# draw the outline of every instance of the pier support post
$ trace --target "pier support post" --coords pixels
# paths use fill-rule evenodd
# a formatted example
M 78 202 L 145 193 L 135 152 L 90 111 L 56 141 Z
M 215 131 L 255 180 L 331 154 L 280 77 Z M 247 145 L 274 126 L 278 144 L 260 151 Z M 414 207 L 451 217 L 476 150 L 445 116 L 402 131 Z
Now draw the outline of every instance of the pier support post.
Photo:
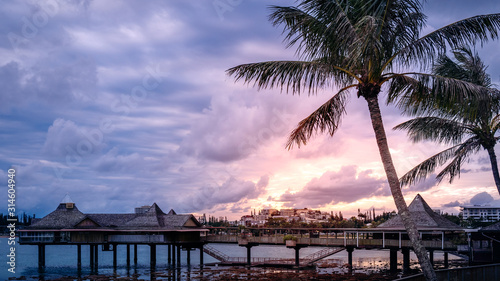
M 151 272 L 153 272 L 156 266 L 156 245 L 154 244 L 150 244 L 150 262 Z
M 93 246 L 95 247 L 94 252 L 95 258 L 94 256 L 95 263 L 94 261 L 95 270 L 96 274 L 98 272 L 98 268 L 99 252 L 98 254 L 99 249 L 99 245 L 97 244 Z
M 181 246 L 179 243 L 177 250 L 177 267 L 181 267 Z
M 187 266 L 190 267 L 191 263 L 191 259 L 190 255 L 191 249 L 190 247 L 185 248 L 187 249 Z
M 444 252 L 444 267 L 447 268 L 449 267 L 449 265 L 448 252 Z
M 249 242 L 247 238 L 244 237 L 238 240 L 238 245 L 241 247 L 245 247 L 247 250 L 247 265 L 250 266 L 251 266 L 251 248 L 254 246 L 258 246 L 259 244 L 260 243 L 250 242 Z
M 204 256 L 203 245 L 201 245 L 199 249 L 200 251 L 200 266 L 202 269 L 204 262 Z
M 174 243 L 172 246 L 172 265 L 175 266 L 176 264 L 176 246 Z
M 429 249 L 429 258 L 432 265 L 434 265 L 434 257 L 433 252 L 435 251 L 431 249 L 430 251 Z
M 354 250 L 354 247 L 347 247 L 346 250 L 348 254 L 348 260 L 349 268 L 349 272 L 352 272 L 353 265 L 353 261 L 352 254 Z
M 295 252 L 295 266 L 298 267 L 300 266 L 300 254 L 299 256 L 300 247 L 296 247 L 294 248 Z
M 93 244 L 89 244 L 89 252 L 90 262 L 89 260 L 90 268 L 91 272 L 94 272 L 94 266 L 95 268 L 94 261 L 95 257 L 94 252 L 94 246 Z
M 409 273 L 410 269 L 410 249 L 408 248 L 402 248 L 403 260 L 403 273 Z
M 81 270 L 81 246 L 79 243 L 77 246 L 77 268 L 80 273 Z
M 390 252 L 390 271 L 391 273 L 395 273 L 397 270 L 397 249 L 392 249 L 391 247 Z
M 127 244 L 126 247 L 126 256 L 127 254 L 126 260 L 127 268 L 131 267 L 130 266 L 130 244 Z
M 252 246 L 251 245 L 247 245 L 246 247 L 247 251 L 247 265 L 250 266 L 251 266 L 251 250 Z
M 168 265 L 171 265 L 172 258 L 171 253 L 172 255 L 172 244 L 168 244 L 167 247 L 168 245 Z
M 113 248 L 113 269 L 116 270 L 117 266 L 117 244 L 112 244 Z
M 45 267 L 45 244 L 39 244 L 38 247 L 38 270 L 39 272 L 43 272 Z
M 138 248 L 137 244 L 134 244 L 134 265 L 137 265 L 138 255 Z

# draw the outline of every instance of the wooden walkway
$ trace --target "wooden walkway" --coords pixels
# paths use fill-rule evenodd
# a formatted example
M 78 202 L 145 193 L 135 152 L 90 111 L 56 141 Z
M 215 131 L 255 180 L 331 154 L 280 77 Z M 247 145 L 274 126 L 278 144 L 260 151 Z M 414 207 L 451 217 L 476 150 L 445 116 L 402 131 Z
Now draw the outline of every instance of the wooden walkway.
M 392 248 L 411 248 L 412 246 L 410 240 L 394 239 L 374 239 L 350 238 L 345 237 L 343 238 L 297 238 L 297 244 L 311 246 L 334 247 L 342 247 L 344 248 L 350 246 L 357 248 L 377 249 Z M 458 246 L 450 241 L 443 240 L 439 240 L 423 240 L 424 248 L 437 250 L 456 251 Z M 210 243 L 233 243 L 237 244 L 240 239 L 240 236 L 234 235 L 209 235 L 203 238 L 204 241 Z M 247 237 L 248 242 L 252 243 L 276 245 L 284 245 L 283 237 L 265 236 L 258 237 Z

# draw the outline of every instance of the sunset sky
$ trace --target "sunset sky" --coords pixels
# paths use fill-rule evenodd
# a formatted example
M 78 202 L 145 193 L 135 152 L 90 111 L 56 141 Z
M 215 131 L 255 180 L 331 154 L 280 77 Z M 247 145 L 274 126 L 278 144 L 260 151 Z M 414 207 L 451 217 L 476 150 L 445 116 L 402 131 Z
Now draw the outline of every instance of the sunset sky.
M 317 135 L 305 146 L 287 151 L 285 147 L 288 134 L 296 124 L 328 99 L 336 89 L 324 89 L 316 95 L 294 96 L 278 90 L 258 90 L 226 76 L 225 70 L 236 65 L 259 61 L 296 59 L 294 50 L 285 48 L 281 27 L 273 27 L 268 20 L 268 5 L 293 5 L 295 1 L 233 0 L 187 1 L 82 1 L 43 0 L 39 1 L 1 1 L 0 10 L 0 177 L 6 188 L 0 194 L 1 202 L 7 207 L 7 170 L 13 166 L 17 172 L 17 209 L 41 217 L 54 210 L 65 195 L 69 194 L 80 210 L 87 213 L 115 213 L 132 212 L 135 207 L 157 203 L 165 212 L 172 208 L 179 213 L 208 214 L 236 219 L 254 209 L 304 207 L 344 213 L 346 217 L 374 207 L 378 212 L 395 210 L 384 174 L 368 115 L 366 102 L 352 95 L 341 128 L 335 136 Z M 434 208 L 457 214 L 459 204 L 468 204 L 476 194 L 476 202 L 500 201 L 500 197 L 494 185 L 487 153 L 481 152 L 463 167 L 461 178 L 451 184 L 444 182 L 438 185 L 432 179 L 403 190 L 408 204 L 418 192 Z M 408 119 L 393 107 L 383 106 L 382 112 L 394 161 L 399 174 L 403 174 L 421 161 L 444 148 L 431 143 L 411 144 L 403 132 L 394 132 L 391 128 Z M 500 2 L 490 0 L 462 1 L 427 1 L 423 7 L 429 18 L 424 33 L 470 16 L 500 12 Z M 494 41 L 476 48 L 487 65 L 493 82 L 500 86 L 500 42 Z

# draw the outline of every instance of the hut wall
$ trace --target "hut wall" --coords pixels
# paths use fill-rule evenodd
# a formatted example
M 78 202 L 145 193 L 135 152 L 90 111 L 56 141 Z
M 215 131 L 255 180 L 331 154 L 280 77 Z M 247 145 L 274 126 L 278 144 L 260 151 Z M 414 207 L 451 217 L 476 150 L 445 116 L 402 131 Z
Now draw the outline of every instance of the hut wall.
M 108 242 L 127 243 L 149 243 L 154 242 L 158 243 L 165 242 L 164 236 L 162 235 L 134 234 L 126 235 L 128 234 L 121 234 L 119 235 L 108 235 Z
M 178 232 L 177 235 L 177 241 L 182 242 L 195 242 L 200 241 L 200 234 L 198 231 L 194 231 L 192 232 Z
M 75 233 L 71 233 L 71 242 L 76 243 L 102 243 L 106 242 L 104 238 L 104 234 L 103 233 L 85 232 L 73 232 Z

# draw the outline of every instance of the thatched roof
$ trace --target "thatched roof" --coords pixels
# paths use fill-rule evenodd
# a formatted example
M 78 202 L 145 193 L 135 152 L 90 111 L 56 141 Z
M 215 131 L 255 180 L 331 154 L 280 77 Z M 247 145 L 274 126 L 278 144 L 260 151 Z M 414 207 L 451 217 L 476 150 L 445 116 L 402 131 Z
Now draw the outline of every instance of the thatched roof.
M 445 218 L 433 211 L 429 205 L 425 201 L 420 194 L 417 194 L 412 203 L 408 206 L 410 213 L 410 215 L 416 223 L 417 229 L 422 230 L 428 229 L 437 230 L 463 230 L 463 228 Z M 402 221 L 399 215 L 391 218 L 387 221 L 379 225 L 377 228 L 381 228 L 399 230 L 403 230 L 405 229 Z
M 149 230 L 171 230 L 190 229 L 202 226 L 193 215 L 178 215 L 172 210 L 166 215 L 155 202 L 146 212 L 140 213 L 116 214 L 84 214 L 77 209 L 74 203 L 68 203 L 69 208 L 67 208 L 66 203 L 61 203 L 55 211 L 33 223 L 28 229 L 84 229 L 88 228 L 97 229 L 114 229 L 118 230 L 122 229 Z
M 57 209 L 46 216 L 36 221 L 31 224 L 30 228 L 43 229 L 56 229 L 65 228 L 69 226 L 73 226 L 85 218 L 85 216 L 82 212 L 81 213 L 75 205 L 73 208 L 66 208 L 66 204 L 62 203 L 57 207 Z

